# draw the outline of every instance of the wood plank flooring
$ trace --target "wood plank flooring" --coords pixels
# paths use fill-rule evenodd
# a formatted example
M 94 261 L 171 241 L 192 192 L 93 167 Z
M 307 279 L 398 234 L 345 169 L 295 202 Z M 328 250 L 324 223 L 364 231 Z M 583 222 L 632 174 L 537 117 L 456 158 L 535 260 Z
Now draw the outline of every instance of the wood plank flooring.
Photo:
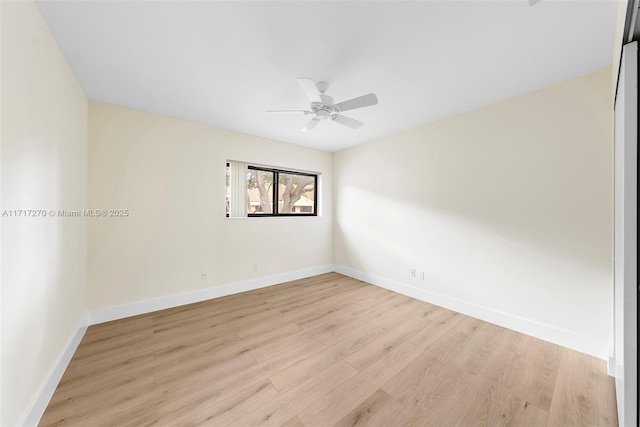
M 211 426 L 442 426 L 501 425 L 526 426 L 617 425 L 614 380 L 607 376 L 604 361 L 334 273 L 330 273 L 266 288 L 89 327 L 40 422 L 41 426 L 73 425 L 84 426 L 206 425 Z

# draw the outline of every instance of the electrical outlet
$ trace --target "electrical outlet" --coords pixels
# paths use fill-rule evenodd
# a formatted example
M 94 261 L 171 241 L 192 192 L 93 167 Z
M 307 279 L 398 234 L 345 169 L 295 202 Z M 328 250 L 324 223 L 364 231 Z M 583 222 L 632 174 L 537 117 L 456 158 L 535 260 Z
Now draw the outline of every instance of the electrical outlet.
M 419 274 L 419 278 L 420 280 L 424 280 L 425 278 L 425 273 L 424 271 L 420 271 Z
M 207 271 L 203 270 L 201 272 L 201 280 L 206 280 L 208 277 Z
M 416 278 L 416 269 L 414 268 L 413 267 L 410 271 L 410 278 Z
M 256 264 L 252 264 L 251 267 L 251 271 L 253 272 L 257 272 L 258 270 L 258 265 Z

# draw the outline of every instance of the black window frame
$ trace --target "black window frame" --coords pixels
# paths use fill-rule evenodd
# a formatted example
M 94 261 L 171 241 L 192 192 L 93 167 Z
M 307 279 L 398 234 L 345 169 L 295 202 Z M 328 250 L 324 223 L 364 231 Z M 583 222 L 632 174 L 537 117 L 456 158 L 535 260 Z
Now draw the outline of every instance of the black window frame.
M 272 190 L 272 213 L 247 213 L 247 217 L 255 218 L 256 217 L 313 217 L 318 216 L 318 208 L 319 204 L 318 195 L 318 174 L 309 172 L 294 171 L 285 169 L 258 166 L 247 164 L 247 169 L 261 171 L 269 172 L 273 173 L 274 179 L 274 184 Z M 312 212 L 298 213 L 282 213 L 278 212 L 279 206 L 278 200 L 279 176 L 281 173 L 285 174 L 305 176 L 314 177 L 313 185 L 314 199 L 313 210 Z M 228 212 L 225 216 L 229 217 Z M 227 163 L 227 167 L 229 167 L 229 163 Z

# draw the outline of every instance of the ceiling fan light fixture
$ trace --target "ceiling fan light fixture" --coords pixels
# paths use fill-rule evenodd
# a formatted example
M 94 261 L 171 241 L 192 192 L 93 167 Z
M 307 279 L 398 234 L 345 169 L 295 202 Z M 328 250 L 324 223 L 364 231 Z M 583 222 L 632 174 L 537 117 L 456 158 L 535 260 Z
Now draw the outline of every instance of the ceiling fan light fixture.
M 330 117 L 330 113 L 331 112 L 326 109 L 322 108 L 316 111 L 316 117 L 319 119 L 324 120 Z

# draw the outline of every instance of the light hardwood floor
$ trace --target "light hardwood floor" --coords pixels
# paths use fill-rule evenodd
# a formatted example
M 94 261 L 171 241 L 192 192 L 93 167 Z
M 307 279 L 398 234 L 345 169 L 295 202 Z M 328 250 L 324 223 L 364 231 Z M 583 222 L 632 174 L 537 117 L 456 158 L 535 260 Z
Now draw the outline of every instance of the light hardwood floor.
M 171 425 L 397 426 L 502 425 L 528 426 L 617 425 L 614 383 L 607 375 L 604 361 L 334 273 L 330 273 L 271 287 L 89 327 L 54 395 L 39 425 L 118 426 Z

